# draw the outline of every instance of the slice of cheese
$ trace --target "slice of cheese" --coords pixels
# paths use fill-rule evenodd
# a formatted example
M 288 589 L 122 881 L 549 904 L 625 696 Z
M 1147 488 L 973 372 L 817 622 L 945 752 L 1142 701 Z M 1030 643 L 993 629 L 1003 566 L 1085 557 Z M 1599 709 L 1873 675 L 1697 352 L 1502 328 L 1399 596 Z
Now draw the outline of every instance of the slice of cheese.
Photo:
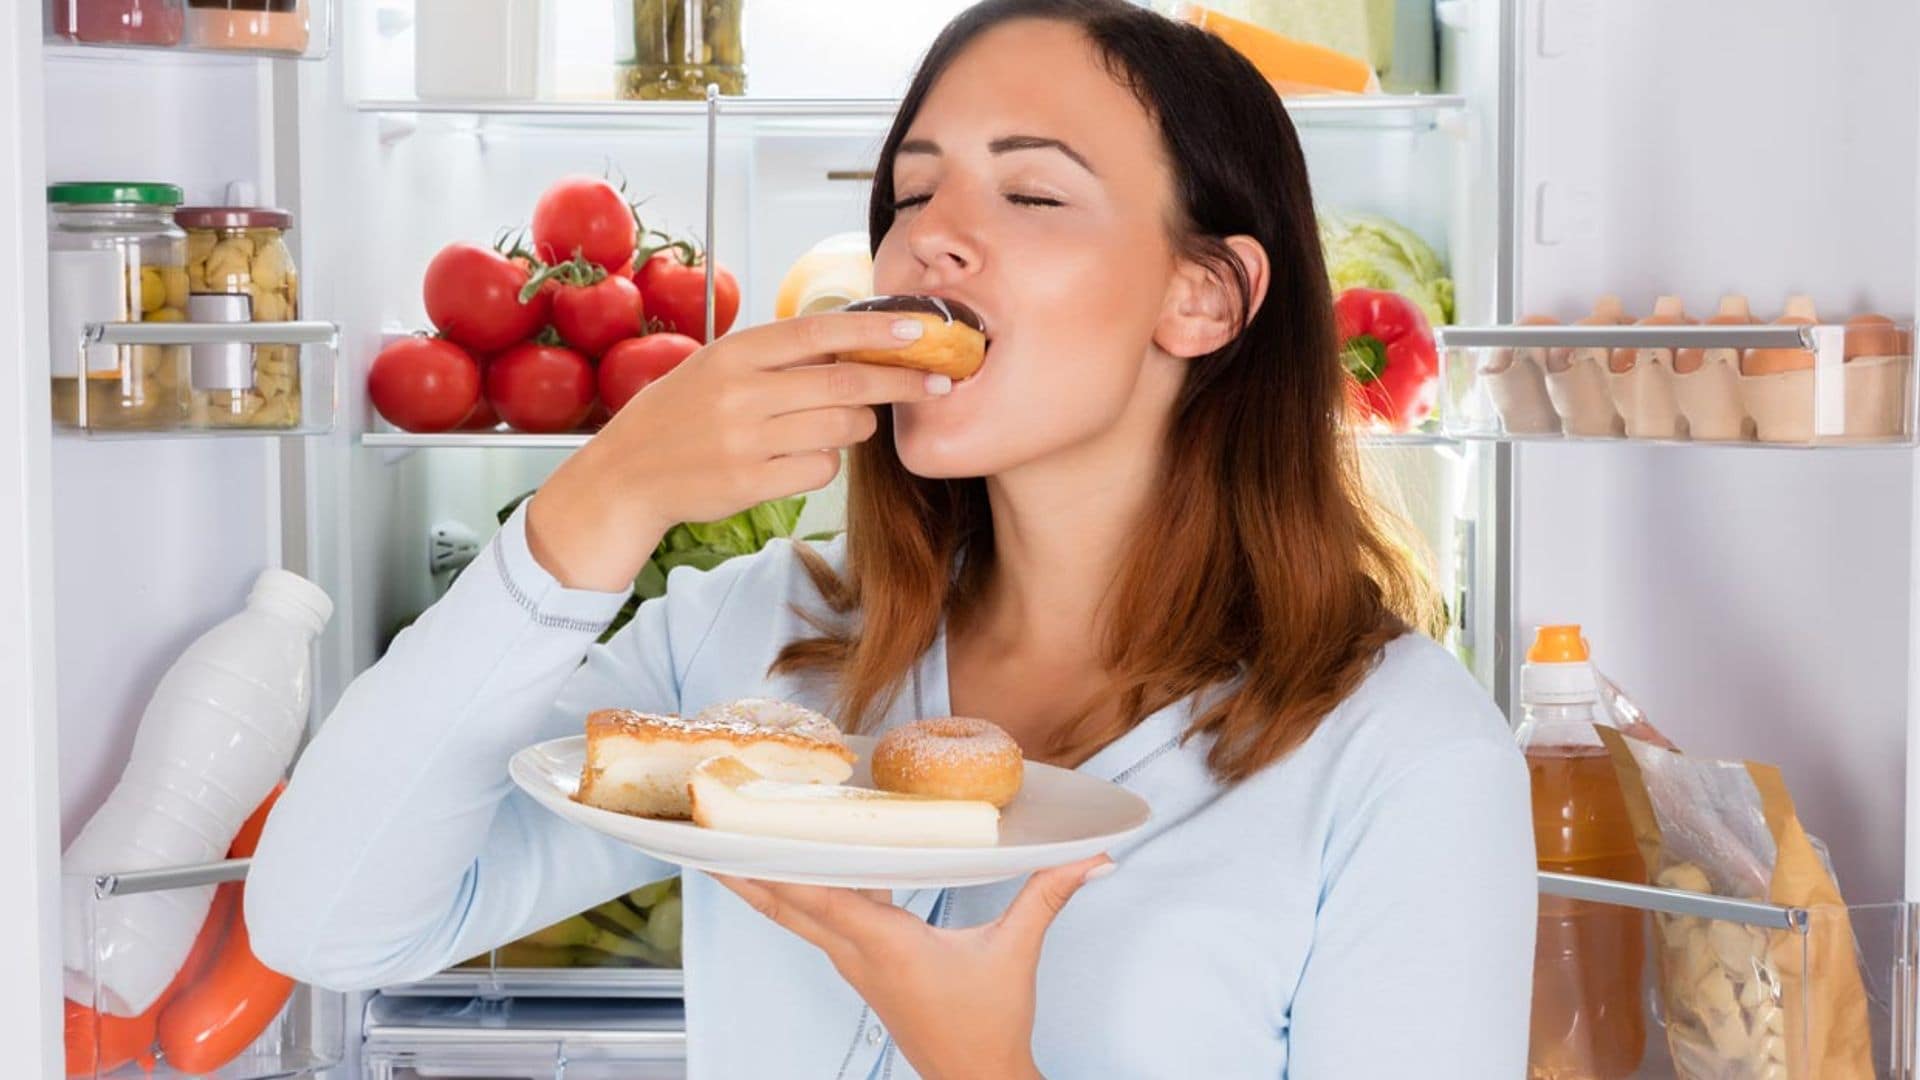
M 920 847 L 991 847 L 998 842 L 998 811 L 988 802 L 932 798 L 833 785 L 794 783 L 768 779 L 736 757 L 711 758 L 693 769 L 688 784 L 693 820 L 701 827 L 764 836 L 861 845 Z

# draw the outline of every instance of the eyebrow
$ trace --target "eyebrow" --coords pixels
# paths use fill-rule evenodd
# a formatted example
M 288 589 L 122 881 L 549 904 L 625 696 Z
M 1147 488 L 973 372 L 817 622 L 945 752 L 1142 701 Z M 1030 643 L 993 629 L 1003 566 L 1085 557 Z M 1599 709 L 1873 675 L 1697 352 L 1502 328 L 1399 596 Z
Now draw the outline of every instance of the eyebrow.
M 1047 149 L 1056 150 L 1093 175 L 1099 175 L 1085 157 L 1061 140 L 1047 137 L 1027 135 L 1011 135 L 994 139 L 987 145 L 991 154 L 998 155 L 1021 151 Z M 938 144 L 928 139 L 907 139 L 896 148 L 896 155 L 909 154 L 924 154 L 938 157 L 943 153 Z

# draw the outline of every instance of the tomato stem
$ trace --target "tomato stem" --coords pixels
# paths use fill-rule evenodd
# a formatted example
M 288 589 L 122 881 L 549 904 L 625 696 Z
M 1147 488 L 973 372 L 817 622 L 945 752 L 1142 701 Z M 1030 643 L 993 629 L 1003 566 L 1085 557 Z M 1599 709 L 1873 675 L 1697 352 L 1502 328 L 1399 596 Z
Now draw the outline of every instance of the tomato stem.
M 519 302 L 528 304 L 549 281 L 556 281 L 567 286 L 581 288 L 592 286 L 609 276 L 608 271 L 576 253 L 575 257 L 563 262 L 541 267 L 531 276 L 520 292 Z

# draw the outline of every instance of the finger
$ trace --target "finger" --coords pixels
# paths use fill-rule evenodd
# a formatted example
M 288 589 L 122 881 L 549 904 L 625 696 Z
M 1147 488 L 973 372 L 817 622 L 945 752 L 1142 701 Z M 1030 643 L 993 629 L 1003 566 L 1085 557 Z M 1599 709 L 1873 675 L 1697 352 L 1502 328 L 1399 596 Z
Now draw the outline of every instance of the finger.
M 755 434 L 764 453 L 769 457 L 816 450 L 844 448 L 869 439 L 878 428 L 878 418 L 873 409 L 866 406 L 834 406 L 776 416 L 759 427 Z
M 744 367 L 763 370 L 775 370 L 814 362 L 842 353 L 859 350 L 901 348 L 923 337 L 926 327 L 921 320 L 896 314 L 875 312 L 831 312 L 776 321 L 731 335 L 729 354 L 737 356 Z
M 847 362 L 842 362 L 777 372 L 768 380 L 777 396 L 772 403 L 770 414 L 792 413 L 828 406 L 866 405 L 920 401 L 946 395 L 952 388 L 952 378 L 911 368 Z
M 1116 865 L 1108 856 L 1102 854 L 1076 862 L 1036 872 L 1031 876 L 998 921 L 1001 927 L 1036 949 L 1054 920 L 1085 882 L 1112 872 Z
M 840 451 L 823 449 L 800 452 L 773 458 L 759 465 L 750 494 L 749 505 L 819 490 L 831 483 L 840 471 L 842 460 Z

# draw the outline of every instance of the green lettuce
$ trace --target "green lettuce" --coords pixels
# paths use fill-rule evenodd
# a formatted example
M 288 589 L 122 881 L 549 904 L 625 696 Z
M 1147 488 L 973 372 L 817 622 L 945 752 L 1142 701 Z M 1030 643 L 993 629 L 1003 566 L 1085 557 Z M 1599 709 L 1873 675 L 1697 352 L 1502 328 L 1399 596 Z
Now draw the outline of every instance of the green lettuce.
M 1443 263 L 1434 250 L 1408 228 L 1379 215 L 1325 210 L 1319 217 L 1319 231 L 1330 282 L 1336 294 L 1352 287 L 1389 290 L 1414 301 L 1435 327 L 1453 322 L 1455 289 Z

